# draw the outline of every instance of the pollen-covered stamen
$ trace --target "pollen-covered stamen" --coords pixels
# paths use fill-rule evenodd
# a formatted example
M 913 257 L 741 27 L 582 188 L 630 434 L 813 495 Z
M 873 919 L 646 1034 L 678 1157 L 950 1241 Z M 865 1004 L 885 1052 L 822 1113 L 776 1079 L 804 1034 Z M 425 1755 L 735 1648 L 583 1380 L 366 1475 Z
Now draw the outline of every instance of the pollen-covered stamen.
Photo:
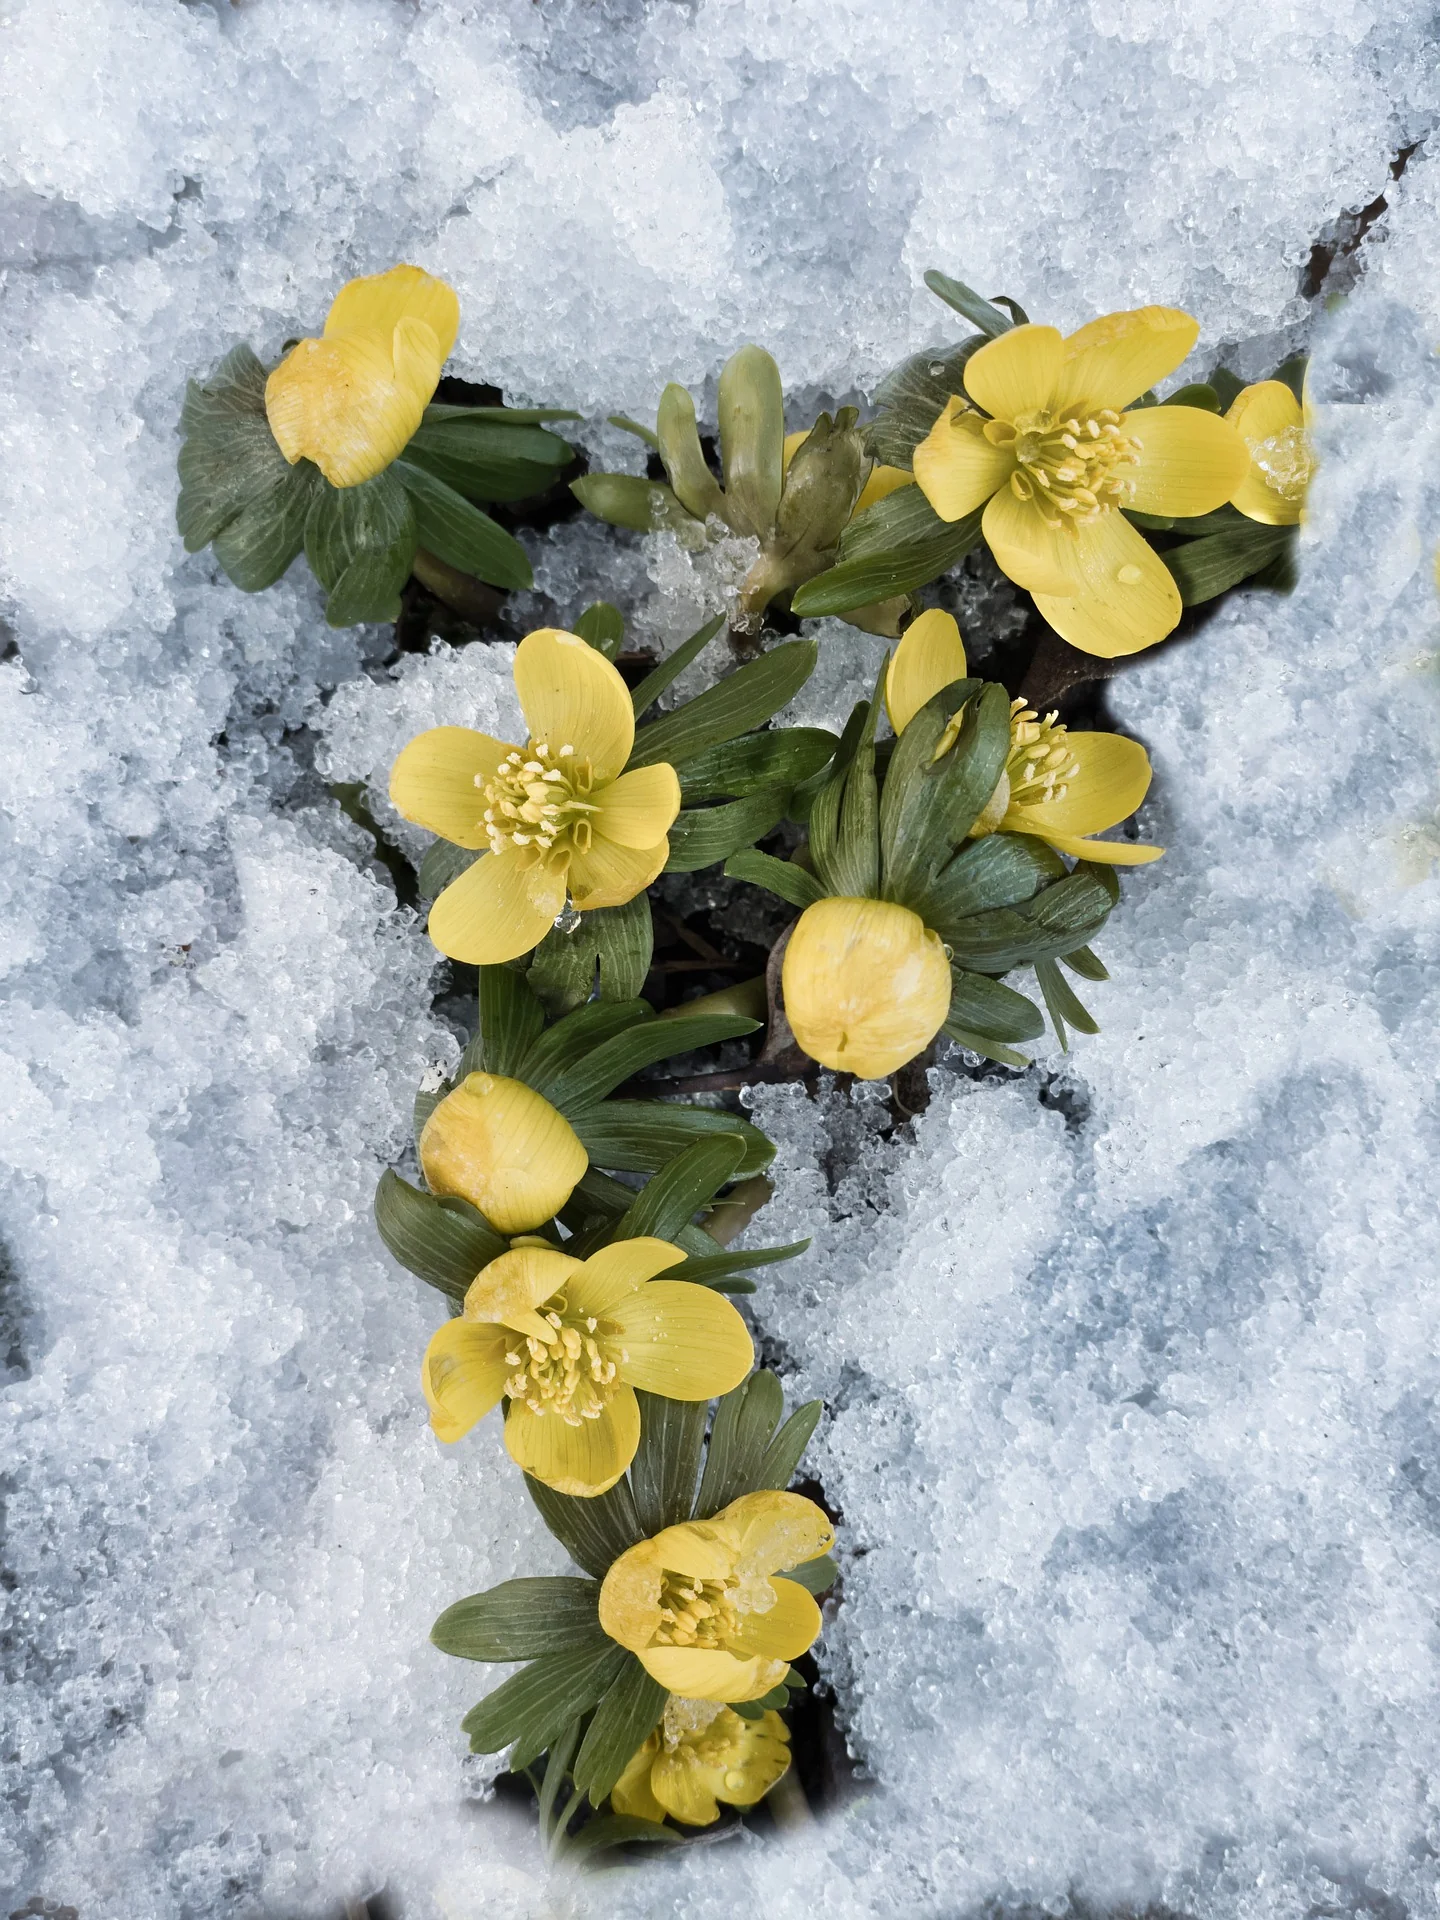
M 571 744 L 552 751 L 548 743 L 531 741 L 522 749 L 513 749 L 486 783 L 477 776 L 477 785 L 483 785 L 483 822 L 492 853 L 520 850 L 527 865 L 542 863 L 563 871 L 573 854 L 589 851 L 592 833 L 590 817 L 596 810 L 592 800 L 593 772 L 590 760 L 580 758 Z
M 1065 799 L 1069 782 L 1079 772 L 1079 763 L 1068 743 L 1068 731 L 1053 711 L 1042 719 L 1019 698 L 1012 701 L 1010 748 L 1004 769 L 988 804 L 971 829 L 972 838 L 997 831 L 1011 807 L 1034 807 Z
M 504 1389 L 512 1399 L 523 1401 L 537 1416 L 553 1412 L 571 1427 L 599 1417 L 613 1395 L 617 1379 L 617 1362 L 606 1355 L 606 1325 L 592 1316 L 570 1314 L 564 1293 L 555 1295 L 538 1312 L 547 1329 L 545 1337 L 517 1334 L 505 1353 L 505 1362 L 512 1370 Z
M 660 1621 L 654 1632 L 654 1644 L 713 1649 L 724 1648 L 739 1626 L 739 1613 L 734 1600 L 738 1582 L 733 1578 L 707 1580 L 666 1570 L 662 1575 L 659 1602 Z
M 1252 457 L 1269 487 L 1288 502 L 1303 505 L 1316 466 L 1304 426 L 1296 424 L 1252 446 Z
M 1129 500 L 1134 482 L 1126 470 L 1138 463 L 1143 443 L 1126 430 L 1126 418 L 1111 409 L 1063 417 L 1043 408 L 1016 417 L 1014 421 L 990 420 L 983 430 L 992 444 L 1012 450 L 1018 463 L 1009 483 L 1015 498 L 1036 504 L 1050 528 L 1094 519 Z

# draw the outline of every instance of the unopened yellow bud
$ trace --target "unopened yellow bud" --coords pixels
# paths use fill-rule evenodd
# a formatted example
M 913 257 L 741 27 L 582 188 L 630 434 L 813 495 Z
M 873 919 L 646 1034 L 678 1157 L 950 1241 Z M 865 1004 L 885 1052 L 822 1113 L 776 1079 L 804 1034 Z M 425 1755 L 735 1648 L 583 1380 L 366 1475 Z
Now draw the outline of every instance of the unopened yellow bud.
M 461 1196 L 479 1209 L 497 1230 L 506 1235 L 525 1234 L 552 1217 L 567 1200 L 588 1167 L 588 1155 L 570 1125 L 550 1103 L 522 1081 L 473 1072 L 435 1108 L 422 1131 L 419 1152 L 425 1178 L 435 1194 Z
M 922 1052 L 939 1030 L 948 1012 L 952 989 L 950 966 L 940 939 L 915 913 L 899 905 L 863 898 L 829 897 L 807 907 L 791 935 L 783 965 L 784 1009 L 801 1048 L 822 1065 L 869 1079 L 883 1078 Z

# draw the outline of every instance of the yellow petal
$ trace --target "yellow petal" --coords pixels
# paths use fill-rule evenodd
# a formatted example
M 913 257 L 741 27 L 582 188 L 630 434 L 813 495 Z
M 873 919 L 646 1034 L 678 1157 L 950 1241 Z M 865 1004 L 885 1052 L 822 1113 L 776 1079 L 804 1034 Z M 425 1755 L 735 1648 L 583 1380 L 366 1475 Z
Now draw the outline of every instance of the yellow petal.
M 764 1490 L 740 1497 L 716 1516 L 713 1524 L 733 1539 L 738 1556 L 768 1575 L 804 1564 L 828 1552 L 834 1543 L 834 1528 L 827 1515 L 812 1501 L 799 1494 L 784 1491 Z
M 1065 780 L 1065 797 L 1030 806 L 1011 805 L 1001 824 L 1003 829 L 1036 832 L 1047 838 L 1052 830 L 1069 835 L 1086 835 L 1104 831 L 1132 815 L 1146 796 L 1152 775 L 1147 752 L 1138 742 L 1109 732 L 1066 732 L 1065 743 L 1078 769 Z
M 1077 565 L 1077 527 L 1063 522 L 1052 526 L 1036 501 L 1019 499 L 1008 484 L 989 500 L 982 519 L 982 533 L 997 563 L 1012 580 L 1032 592 L 1062 593 L 1071 587 Z
M 411 740 L 397 758 L 392 771 L 389 790 L 392 803 L 404 817 L 461 846 L 475 850 L 486 846 L 483 789 L 512 747 L 482 732 L 468 728 L 448 726 L 431 729 Z
M 729 1642 L 737 1654 L 792 1661 L 808 1650 L 820 1633 L 823 1623 L 817 1602 L 798 1582 L 776 1577 L 772 1583 L 776 1604 L 766 1611 L 755 1611 L 742 1615 L 738 1630 Z
M 723 1651 L 688 1647 L 659 1646 L 636 1650 L 643 1666 L 662 1685 L 687 1698 L 739 1703 L 761 1697 L 782 1681 L 789 1662 L 758 1657 L 738 1658 Z
M 587 1258 L 567 1287 L 572 1313 L 597 1317 L 607 1314 L 616 1303 L 658 1274 L 681 1263 L 686 1257 L 682 1249 L 655 1237 L 645 1236 L 614 1242 Z
M 666 835 L 680 808 L 681 796 L 678 778 L 672 766 L 659 763 L 627 772 L 593 795 L 598 810 L 591 818 L 596 829 L 608 841 L 626 849 L 651 851 Z
M 341 489 L 362 483 L 387 467 L 412 439 L 438 382 L 443 362 L 431 334 L 426 348 L 420 336 L 407 336 L 400 365 L 396 363 L 394 342 L 379 343 L 366 334 L 300 341 L 268 377 L 265 392 L 267 418 L 280 451 L 293 466 L 302 456 L 313 461 L 332 485 Z
M 867 1079 L 883 1078 L 923 1051 L 938 1032 L 948 1013 L 952 987 L 949 963 L 938 937 L 908 908 L 869 899 L 830 897 L 807 907 L 793 931 L 783 960 L 782 977 L 785 1011 L 801 1048 L 822 1065 Z
M 512 1401 L 505 1425 L 505 1445 L 512 1459 L 526 1472 L 558 1492 L 575 1497 L 596 1497 L 612 1488 L 633 1460 L 640 1439 L 640 1414 L 632 1389 L 621 1385 L 598 1417 L 570 1425 L 555 1413 L 536 1414 L 521 1401 Z
M 966 410 L 963 400 L 953 396 L 925 439 L 918 445 L 913 456 L 914 477 L 934 511 L 945 521 L 954 521 L 973 511 L 1007 482 L 1017 463 L 1010 447 L 996 447 L 984 436 L 984 423 L 976 413 Z
M 517 650 L 513 670 L 516 689 L 532 741 L 547 744 L 555 755 L 569 745 L 578 758 L 590 760 L 596 786 L 616 780 L 628 760 L 634 740 L 634 717 L 629 689 L 613 664 L 578 636 L 557 629 L 540 629 L 524 637 Z
M 389 341 L 396 327 L 408 319 L 425 323 L 435 338 L 442 362 L 451 352 L 458 329 L 459 315 L 458 299 L 448 284 L 411 265 L 402 264 L 380 274 L 352 279 L 338 292 L 327 317 L 324 330 L 326 337 L 349 333 L 368 333 Z
M 507 1325 L 536 1318 L 533 1311 L 565 1287 L 581 1263 L 555 1249 L 524 1246 L 514 1247 L 486 1265 L 467 1289 L 464 1305 L 464 1318 L 469 1321 Z
M 663 1822 L 667 1810 L 656 1798 L 651 1785 L 652 1766 L 660 1750 L 660 1738 L 658 1732 L 649 1736 L 628 1762 L 611 1791 L 610 1797 L 612 1810 L 621 1815 L 650 1820 L 658 1824 Z
M 783 442 L 782 453 L 782 473 L 787 475 L 795 453 L 798 449 L 809 437 L 811 429 L 804 429 L 786 435 Z
M 1237 396 L 1226 416 L 1246 445 L 1251 460 L 1245 476 L 1230 498 L 1237 509 L 1248 517 L 1265 524 L 1280 525 L 1297 524 L 1303 512 L 1303 497 L 1289 497 L 1271 484 L 1261 463 L 1268 453 L 1267 443 L 1291 441 L 1305 433 L 1309 416 L 1285 383 L 1272 380 L 1249 385 Z
M 472 1072 L 434 1108 L 422 1131 L 419 1146 L 422 1169 L 433 1193 L 461 1196 L 479 1209 L 498 1230 L 507 1235 L 529 1232 L 550 1218 L 563 1206 L 588 1166 L 588 1156 L 566 1119 L 534 1090 L 518 1080 Z
M 967 361 L 964 371 L 965 386 L 973 401 L 999 421 L 1013 422 L 1017 416 L 1052 405 L 1061 369 L 1063 348 L 1062 337 L 1054 327 L 1029 324 L 1013 328 L 987 343 Z
M 1120 412 L 1181 364 L 1193 347 L 1199 331 L 1198 322 L 1181 310 L 1152 306 L 1108 315 L 1090 322 L 1065 340 L 1061 373 L 1056 396 L 1057 411 L 1064 413 L 1082 409 L 1092 413 L 1106 408 Z
M 1113 510 L 1082 526 L 1074 544 L 1075 580 L 1067 596 L 1052 596 L 1031 589 L 1040 614 L 1072 645 L 1095 656 L 1109 658 L 1132 654 L 1158 642 L 1176 627 L 1183 609 L 1177 585 L 1157 554 L 1121 514 Z
M 1006 822 L 1006 831 L 1033 833 L 1059 852 L 1080 860 L 1119 866 L 1135 866 L 1147 864 L 1162 856 L 1166 849 L 1152 844 L 1106 841 L 1012 825 Z
M 1139 462 L 1129 470 L 1130 496 L 1127 503 L 1140 511 L 1162 515 L 1190 516 L 1208 513 L 1228 501 L 1250 471 L 1250 455 L 1236 430 L 1215 414 L 1189 406 L 1160 406 L 1127 415 L 1123 430 L 1141 447 Z
M 431 1337 L 422 1366 L 422 1387 L 430 1409 L 432 1429 L 443 1442 L 458 1440 L 501 1400 L 508 1371 L 505 1359 L 506 1336 L 501 1329 L 452 1318 Z
M 610 1307 L 607 1317 L 619 1328 L 617 1343 L 607 1342 L 607 1351 L 623 1348 L 620 1376 L 642 1390 L 682 1400 L 705 1400 L 728 1392 L 749 1374 L 754 1360 L 753 1341 L 739 1313 L 725 1296 L 701 1285 L 676 1280 L 655 1280 L 629 1293 Z
M 737 1556 L 732 1542 L 721 1538 L 713 1526 L 700 1523 L 686 1523 L 668 1528 L 628 1549 L 614 1561 L 604 1577 L 598 1602 L 600 1625 L 612 1639 L 638 1653 L 649 1647 L 660 1622 L 659 1599 L 664 1571 L 690 1574 L 703 1579 L 724 1579 L 733 1572 Z
M 915 484 L 915 473 L 896 467 L 881 464 L 873 467 L 863 487 L 852 513 L 852 518 L 901 488 Z
M 946 686 L 967 676 L 967 663 L 964 645 L 955 617 L 940 609 L 930 609 L 920 615 L 905 632 L 887 666 L 884 690 L 886 712 L 895 734 L 900 734 L 929 699 Z
M 619 845 L 597 832 L 588 851 L 573 854 L 569 871 L 569 887 L 575 906 L 585 911 L 624 904 L 645 890 L 663 870 L 669 855 L 668 837 L 649 849 L 634 849 Z
M 725 1707 L 703 1732 L 685 1735 L 672 1751 L 657 1739 L 649 1784 L 652 1795 L 673 1817 L 692 1825 L 708 1824 L 718 1813 L 717 1801 L 747 1807 L 757 1804 L 789 1769 L 790 1757 L 788 1730 L 776 1711 L 766 1710 L 758 1721 L 745 1720 Z
M 700 1827 L 712 1824 L 719 1816 L 719 1807 L 714 1789 L 716 1776 L 723 1779 L 724 1770 L 702 1766 L 690 1746 L 683 1744 L 672 1752 L 660 1750 L 652 1768 L 650 1784 L 652 1797 L 663 1811 L 684 1824 Z
M 528 952 L 542 940 L 565 905 L 566 877 L 542 865 L 525 866 L 517 850 L 500 854 L 484 853 L 438 896 L 431 909 L 427 930 L 436 947 L 451 958 L 473 965 L 503 964 Z

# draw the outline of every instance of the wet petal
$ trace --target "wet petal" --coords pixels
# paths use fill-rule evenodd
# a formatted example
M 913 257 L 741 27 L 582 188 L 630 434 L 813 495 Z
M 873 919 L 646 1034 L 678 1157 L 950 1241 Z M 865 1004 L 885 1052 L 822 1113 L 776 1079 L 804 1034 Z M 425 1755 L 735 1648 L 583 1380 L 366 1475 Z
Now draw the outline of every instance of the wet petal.
M 452 351 L 459 324 L 458 298 L 448 284 L 412 265 L 400 264 L 384 273 L 352 279 L 338 292 L 327 317 L 324 330 L 327 337 L 344 333 L 367 332 L 389 342 L 400 322 L 415 319 L 427 325 L 435 340 L 442 363 Z
M 596 828 L 607 841 L 630 850 L 651 850 L 665 837 L 681 806 L 679 781 L 674 769 L 664 762 L 626 772 L 594 795 L 598 811 L 592 818 Z
M 508 1370 L 504 1355 L 508 1337 L 501 1329 L 452 1318 L 431 1337 L 422 1366 L 422 1386 L 430 1411 L 432 1428 L 441 1440 L 454 1443 L 501 1401 Z
M 1179 366 L 1191 350 L 1198 336 L 1198 322 L 1181 310 L 1153 306 L 1108 315 L 1087 324 L 1065 340 L 1056 400 L 1058 412 L 1112 410 L 1121 411 Z
M 1183 609 L 1178 587 L 1158 555 L 1118 511 L 1112 511 L 1081 527 L 1076 549 L 1078 579 L 1068 595 L 1053 596 L 1031 589 L 1040 614 L 1072 645 L 1095 656 L 1109 658 L 1132 654 L 1158 642 L 1175 628 Z
M 585 910 L 622 905 L 644 891 L 662 871 L 669 856 L 668 838 L 662 838 L 657 845 L 647 849 L 634 849 L 618 845 L 597 832 L 589 849 L 572 857 L 569 873 L 570 890 L 576 907 Z
M 566 1290 L 573 1312 L 598 1316 L 608 1313 L 615 1304 L 660 1273 L 681 1263 L 686 1257 L 682 1249 L 650 1235 L 611 1243 L 586 1259 Z
M 1062 524 L 1051 526 L 1037 503 L 1019 499 L 1008 484 L 993 496 L 986 507 L 982 522 L 983 535 L 1001 569 L 1017 584 L 1033 592 L 1065 593 L 1074 590 L 1080 567 L 1076 527 Z
M 611 1790 L 610 1798 L 613 1811 L 625 1816 L 650 1820 L 658 1824 L 663 1822 L 667 1810 L 657 1799 L 652 1789 L 652 1767 L 660 1749 L 659 1733 L 649 1736 L 636 1751 Z
M 967 660 L 963 641 L 955 618 L 943 609 L 931 609 L 921 614 L 904 633 L 887 667 L 884 689 L 886 712 L 893 730 L 899 734 L 927 702 L 944 687 L 967 676 Z
M 470 728 L 448 726 L 431 729 L 411 740 L 396 759 L 388 788 L 392 802 L 404 817 L 461 846 L 473 849 L 485 848 L 487 840 L 483 819 L 483 789 L 512 747 L 487 734 Z
M 440 376 L 442 358 L 434 347 L 427 352 L 412 340 L 398 375 L 391 341 L 349 334 L 334 338 L 302 340 L 269 375 L 264 395 L 270 429 L 288 462 L 310 458 L 337 489 L 357 485 L 379 473 L 401 453 L 417 429 Z
M 715 1520 L 735 1542 L 737 1554 L 768 1575 L 791 1568 L 827 1553 L 834 1543 L 834 1527 L 821 1508 L 802 1495 L 783 1491 L 761 1490 L 735 1500 Z
M 1139 742 L 1110 732 L 1066 732 L 1065 744 L 1077 765 L 1077 771 L 1066 779 L 1065 798 L 1027 807 L 1012 805 L 1001 825 L 1005 829 L 1038 832 L 1047 837 L 1052 829 L 1063 834 L 1084 835 L 1104 831 L 1132 815 L 1146 796 L 1152 775 L 1148 755 Z
M 1137 866 L 1149 863 L 1163 855 L 1165 849 L 1154 845 L 1122 841 L 1114 842 L 1019 826 L 1006 822 L 1006 831 L 1031 832 L 1059 852 L 1080 860 L 1117 866 Z
M 1250 458 L 1242 438 L 1224 419 L 1197 407 L 1159 407 L 1143 409 L 1126 417 L 1124 429 L 1142 448 L 1137 465 L 1128 470 L 1132 487 L 1127 504 L 1143 512 L 1161 515 L 1190 516 L 1208 513 L 1228 501 L 1250 471 Z
M 619 1329 L 617 1342 L 625 1356 L 620 1365 L 621 1377 L 640 1389 L 682 1400 L 705 1400 L 728 1392 L 749 1374 L 754 1360 L 753 1342 L 741 1316 L 726 1297 L 706 1287 L 678 1280 L 655 1280 L 622 1298 L 611 1307 L 607 1316 Z
M 431 908 L 428 929 L 434 945 L 451 958 L 473 965 L 502 964 L 527 953 L 539 943 L 565 905 L 566 877 L 539 864 L 525 868 L 516 852 L 502 854 L 484 853 L 441 894 Z
M 588 1154 L 566 1119 L 525 1082 L 474 1072 L 434 1107 L 422 1130 L 419 1146 L 421 1167 L 433 1193 L 460 1196 L 478 1208 L 500 1232 L 509 1235 L 532 1231 L 559 1211 L 588 1167 Z
M 1237 509 L 1251 519 L 1270 525 L 1297 525 L 1303 510 L 1302 501 L 1289 499 L 1272 486 L 1255 456 L 1265 443 L 1309 426 L 1308 408 L 1303 408 L 1285 383 L 1273 380 L 1252 384 L 1237 396 L 1226 416 L 1245 444 L 1252 460 L 1243 480 L 1230 497 Z
M 762 1697 L 783 1679 L 789 1662 L 758 1657 L 738 1658 L 719 1650 L 666 1646 L 648 1647 L 637 1652 L 643 1666 L 662 1685 L 687 1698 L 729 1702 L 746 1701 Z
M 630 694 L 620 673 L 605 657 L 579 637 L 561 630 L 541 629 L 526 636 L 518 647 L 513 668 L 516 689 L 532 741 L 547 744 L 555 755 L 568 744 L 578 757 L 591 761 L 596 786 L 615 780 L 624 768 L 634 741 L 634 719 Z
M 659 1751 L 650 1776 L 651 1797 L 665 1812 L 688 1826 L 707 1826 L 717 1819 L 720 1811 L 714 1790 L 717 1779 L 723 1778 L 724 1769 L 704 1766 L 688 1746 L 683 1744 L 673 1752 Z
M 953 396 L 925 439 L 916 447 L 913 457 L 914 477 L 934 511 L 945 521 L 954 521 L 973 511 L 1007 482 L 1017 463 L 1009 447 L 995 447 L 984 435 L 984 420 L 966 408 L 962 399 Z
M 526 1472 L 557 1491 L 574 1497 L 594 1497 L 614 1486 L 634 1458 L 640 1438 L 640 1412 L 632 1390 L 622 1385 L 597 1418 L 569 1425 L 555 1413 L 535 1414 L 524 1402 L 512 1401 L 505 1425 L 505 1445 L 512 1459 Z
M 532 1312 L 564 1287 L 581 1264 L 557 1250 L 517 1246 L 484 1267 L 465 1293 L 464 1316 L 467 1321 L 508 1324 L 517 1318 L 532 1316 Z
M 1052 405 L 1062 364 L 1063 344 L 1059 331 L 1053 327 L 1027 324 L 1010 329 L 979 349 L 964 366 L 964 383 L 971 398 L 995 419 L 1011 422 L 1019 415 Z
M 791 1662 L 808 1650 L 820 1633 L 823 1623 L 819 1608 L 814 1598 L 796 1582 L 776 1577 L 772 1583 L 777 1602 L 768 1611 L 744 1614 L 730 1643 L 737 1653 Z

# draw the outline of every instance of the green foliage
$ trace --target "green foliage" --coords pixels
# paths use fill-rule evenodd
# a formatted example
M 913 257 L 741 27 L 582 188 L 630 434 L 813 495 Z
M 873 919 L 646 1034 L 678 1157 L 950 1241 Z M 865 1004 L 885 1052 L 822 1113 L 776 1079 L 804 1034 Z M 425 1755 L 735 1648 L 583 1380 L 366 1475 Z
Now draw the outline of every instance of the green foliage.
M 780 644 L 658 720 L 638 730 L 629 765 L 638 767 L 666 761 L 679 769 L 687 761 L 764 724 L 797 694 L 812 672 L 819 652 L 814 642 L 797 641 Z
M 471 1282 L 484 1266 L 508 1249 L 509 1241 L 491 1227 L 478 1210 L 456 1197 L 439 1198 L 410 1185 L 389 1169 L 381 1175 L 375 1198 L 375 1222 L 385 1246 L 400 1264 L 457 1303 L 461 1303 Z
M 529 558 L 517 540 L 450 486 L 424 467 L 401 457 L 387 470 L 398 478 L 409 497 L 414 513 L 418 544 L 451 565 L 501 589 L 529 589 L 534 583 Z
M 598 1581 L 569 1576 L 512 1579 L 488 1591 L 459 1600 L 442 1613 L 431 1630 L 432 1644 L 455 1657 L 488 1662 L 524 1661 L 579 1646 L 595 1648 L 598 1623 Z

